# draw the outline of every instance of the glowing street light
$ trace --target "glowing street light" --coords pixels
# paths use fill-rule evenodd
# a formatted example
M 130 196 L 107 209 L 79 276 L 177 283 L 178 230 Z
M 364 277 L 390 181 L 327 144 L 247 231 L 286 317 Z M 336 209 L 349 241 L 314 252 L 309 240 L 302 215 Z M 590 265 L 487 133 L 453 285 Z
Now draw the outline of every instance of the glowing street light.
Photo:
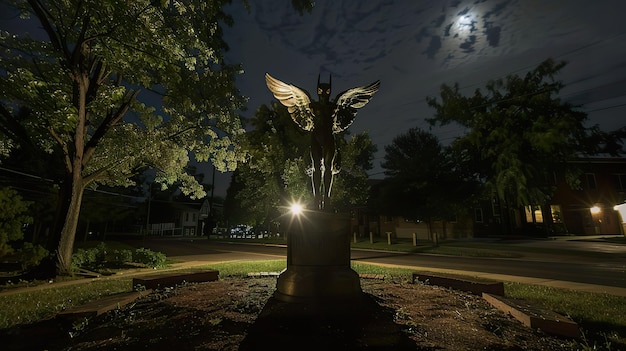
M 295 203 L 291 205 L 290 210 L 292 214 L 297 215 L 301 214 L 303 210 L 303 206 L 298 203 Z
M 601 208 L 597 206 L 594 206 L 590 208 L 590 212 L 593 214 L 597 214 L 601 212 Z

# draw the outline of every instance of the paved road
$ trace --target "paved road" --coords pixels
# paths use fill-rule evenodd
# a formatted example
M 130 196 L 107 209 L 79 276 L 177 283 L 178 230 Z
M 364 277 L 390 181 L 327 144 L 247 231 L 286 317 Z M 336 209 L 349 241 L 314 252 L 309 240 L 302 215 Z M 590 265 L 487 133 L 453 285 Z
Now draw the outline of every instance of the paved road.
M 509 277 L 520 277 L 515 281 L 544 282 L 554 281 L 553 285 L 560 286 L 559 282 L 569 282 L 578 283 L 582 287 L 589 284 L 626 289 L 626 246 L 595 242 L 586 242 L 580 241 L 572 243 L 566 240 L 540 241 L 521 242 L 517 244 L 533 247 L 557 247 L 581 250 L 587 248 L 599 252 L 612 252 L 602 258 L 578 258 L 575 254 L 554 256 L 531 255 L 532 259 L 477 258 L 419 254 L 398 253 L 381 251 L 352 250 L 351 255 L 352 260 L 432 271 L 444 271 L 460 273 L 471 273 L 477 275 L 487 274 L 505 280 Z M 185 239 L 171 239 L 167 240 L 147 240 L 140 244 L 146 247 L 166 253 L 169 257 L 187 261 L 221 262 L 221 261 L 278 259 L 286 257 L 286 248 L 281 246 L 250 245 L 221 243 L 204 239 L 193 240 Z

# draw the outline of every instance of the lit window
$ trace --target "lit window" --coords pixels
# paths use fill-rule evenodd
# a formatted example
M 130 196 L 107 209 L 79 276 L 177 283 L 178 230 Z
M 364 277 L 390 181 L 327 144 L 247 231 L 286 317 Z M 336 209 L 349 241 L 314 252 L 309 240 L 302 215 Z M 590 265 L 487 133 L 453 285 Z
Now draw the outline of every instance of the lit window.
M 553 223 L 562 223 L 562 221 L 560 205 L 550 205 Z

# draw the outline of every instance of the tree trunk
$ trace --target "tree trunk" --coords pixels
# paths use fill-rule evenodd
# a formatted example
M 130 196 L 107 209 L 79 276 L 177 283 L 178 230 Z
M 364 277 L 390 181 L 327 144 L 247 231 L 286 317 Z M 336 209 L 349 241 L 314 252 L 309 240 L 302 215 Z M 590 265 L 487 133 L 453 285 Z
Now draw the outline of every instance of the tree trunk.
M 74 175 L 72 178 L 71 193 L 66 213 L 65 213 L 63 225 L 61 229 L 57 250 L 57 274 L 62 275 L 69 275 L 71 272 L 71 257 L 73 252 L 73 248 L 78 222 L 84 189 L 79 172 L 78 176 Z

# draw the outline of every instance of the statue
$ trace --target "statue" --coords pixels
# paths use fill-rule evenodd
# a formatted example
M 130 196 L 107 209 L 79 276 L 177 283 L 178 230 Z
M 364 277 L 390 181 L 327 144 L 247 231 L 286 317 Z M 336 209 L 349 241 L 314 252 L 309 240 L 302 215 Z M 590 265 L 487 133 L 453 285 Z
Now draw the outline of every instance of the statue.
M 320 83 L 319 74 L 317 89 L 319 101 L 311 101 L 309 93 L 305 90 L 278 80 L 265 73 L 266 84 L 276 99 L 287 108 L 294 122 L 302 129 L 311 133 L 311 145 L 310 154 L 312 162 L 312 187 L 315 202 L 318 209 L 323 210 L 330 197 L 333 179 L 333 175 L 340 172 L 335 163 L 336 149 L 334 135 L 346 130 L 352 123 L 356 116 L 357 110 L 366 105 L 374 94 L 378 91 L 380 84 L 379 80 L 369 85 L 350 89 L 337 95 L 334 100 L 330 102 L 332 76 L 329 83 Z

